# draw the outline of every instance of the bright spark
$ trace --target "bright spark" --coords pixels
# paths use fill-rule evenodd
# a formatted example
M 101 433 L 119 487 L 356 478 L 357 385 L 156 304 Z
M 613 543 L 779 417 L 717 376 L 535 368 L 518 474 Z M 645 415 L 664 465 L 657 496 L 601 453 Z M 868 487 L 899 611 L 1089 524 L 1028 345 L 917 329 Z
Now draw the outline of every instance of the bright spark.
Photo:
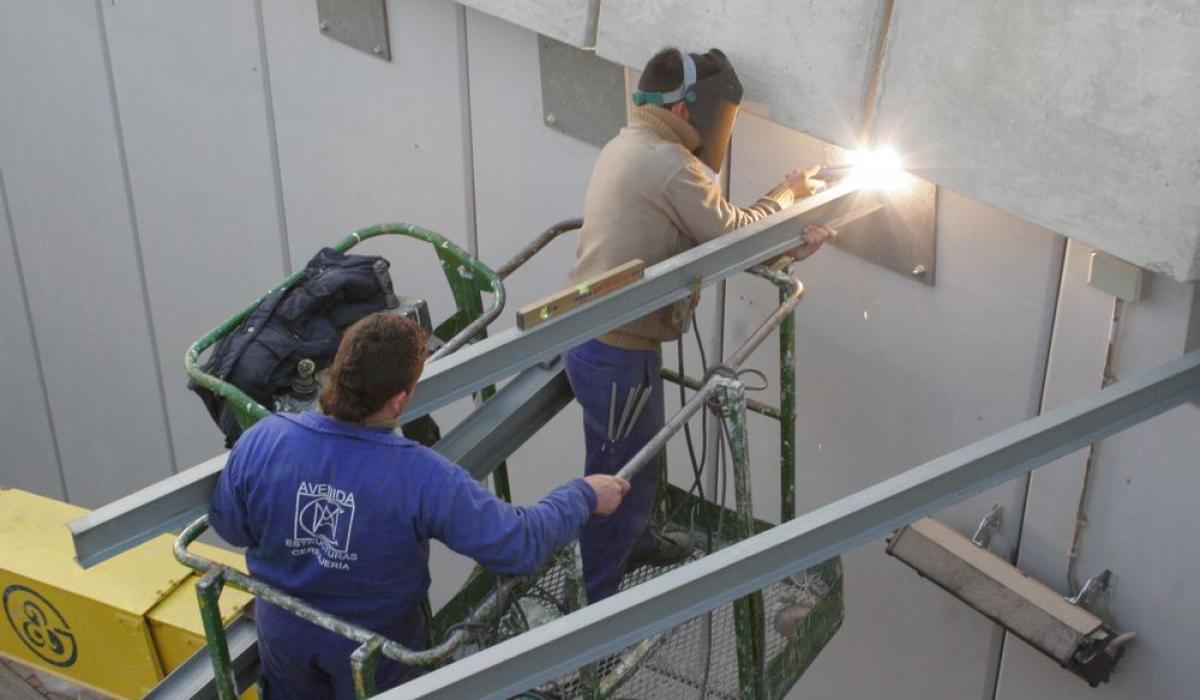
M 887 147 L 873 150 L 862 149 L 851 152 L 849 161 L 853 166 L 849 176 L 860 184 L 863 188 L 889 191 L 903 188 L 907 181 L 899 155 L 892 149 Z

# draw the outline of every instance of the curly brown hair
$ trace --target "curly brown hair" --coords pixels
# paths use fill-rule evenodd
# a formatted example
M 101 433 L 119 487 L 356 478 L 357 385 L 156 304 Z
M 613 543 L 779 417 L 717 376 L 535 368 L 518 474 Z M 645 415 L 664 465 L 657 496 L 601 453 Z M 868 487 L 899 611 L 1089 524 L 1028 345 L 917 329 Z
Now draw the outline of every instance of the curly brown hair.
M 381 312 L 366 316 L 348 328 L 343 335 L 330 371 L 330 381 L 320 394 L 320 406 L 325 413 L 339 420 L 361 424 L 364 419 L 382 408 L 387 401 L 398 393 L 413 388 L 423 368 L 426 355 L 427 335 L 421 327 L 403 316 Z

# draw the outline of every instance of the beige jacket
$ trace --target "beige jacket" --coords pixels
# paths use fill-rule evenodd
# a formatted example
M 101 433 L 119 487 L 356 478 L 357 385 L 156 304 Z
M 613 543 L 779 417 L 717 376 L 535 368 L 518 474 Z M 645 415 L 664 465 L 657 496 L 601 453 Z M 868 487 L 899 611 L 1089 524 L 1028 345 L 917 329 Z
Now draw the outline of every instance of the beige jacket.
M 647 105 L 635 108 L 629 124 L 602 149 L 594 168 L 584 204 L 584 224 L 579 235 L 576 262 L 568 277 L 571 285 L 639 257 L 649 266 L 792 205 L 793 192 L 782 184 L 769 192 L 751 207 L 739 208 L 727 202 L 708 167 L 691 153 L 699 146 L 699 133 L 685 120 L 657 105 Z M 599 337 L 604 343 L 629 349 L 658 349 L 660 342 L 677 340 L 681 332 L 679 321 L 674 319 L 668 306 Z

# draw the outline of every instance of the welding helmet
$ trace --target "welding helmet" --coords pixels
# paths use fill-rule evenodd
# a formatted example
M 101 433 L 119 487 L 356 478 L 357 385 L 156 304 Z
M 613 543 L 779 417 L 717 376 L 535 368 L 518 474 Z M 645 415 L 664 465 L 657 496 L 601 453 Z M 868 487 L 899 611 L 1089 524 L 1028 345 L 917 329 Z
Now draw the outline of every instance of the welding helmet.
M 679 51 L 683 67 L 683 79 L 677 88 L 664 92 L 646 89 L 647 71 L 643 73 L 632 99 L 635 105 L 654 104 L 666 106 L 682 100 L 686 102 L 690 116 L 689 120 L 699 134 L 702 143 L 695 154 L 716 173 L 721 170 L 743 92 L 742 86 L 728 58 L 719 49 L 712 49 L 704 54 L 690 54 Z M 697 79 L 698 65 L 707 77 Z

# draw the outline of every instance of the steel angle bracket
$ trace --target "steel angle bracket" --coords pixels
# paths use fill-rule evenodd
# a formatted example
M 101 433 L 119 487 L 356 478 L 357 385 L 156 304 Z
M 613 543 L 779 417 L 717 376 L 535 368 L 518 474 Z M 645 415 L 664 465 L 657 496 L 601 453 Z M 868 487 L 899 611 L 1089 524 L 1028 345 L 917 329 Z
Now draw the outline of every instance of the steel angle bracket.
M 578 48 L 539 34 L 538 43 L 543 119 L 546 126 L 599 148 L 605 145 L 626 123 L 626 98 L 624 70 L 622 66 L 601 58 L 592 51 Z
M 317 0 L 319 27 L 321 33 L 337 41 L 386 61 L 391 61 L 386 7 L 385 0 Z

